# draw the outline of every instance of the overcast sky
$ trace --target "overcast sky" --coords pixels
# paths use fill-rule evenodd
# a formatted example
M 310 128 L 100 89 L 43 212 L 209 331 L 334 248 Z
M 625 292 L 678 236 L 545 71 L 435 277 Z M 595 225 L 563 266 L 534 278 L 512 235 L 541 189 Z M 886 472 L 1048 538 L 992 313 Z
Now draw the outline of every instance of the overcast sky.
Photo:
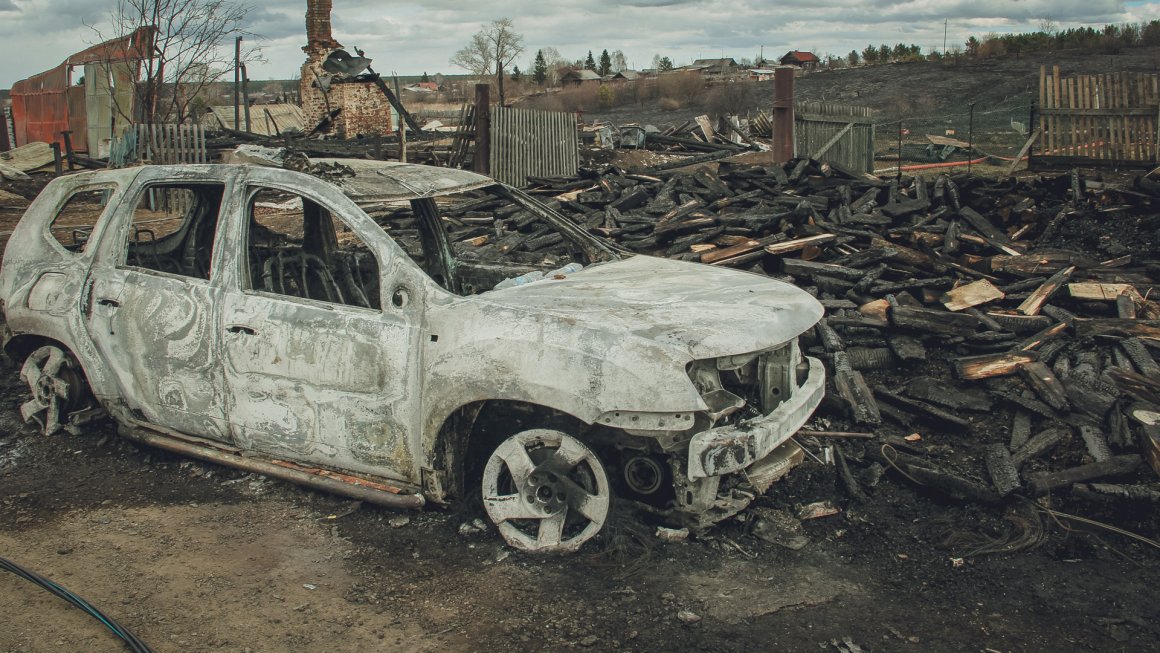
M 381 74 L 464 73 L 447 61 L 485 23 L 499 17 L 511 17 L 527 50 L 515 63 L 526 70 L 539 47 L 556 47 L 565 58 L 582 58 L 589 52 L 623 50 L 631 68 L 649 67 L 655 53 L 668 56 L 679 66 L 698 58 L 732 57 L 754 59 L 763 48 L 766 57 L 779 57 L 792 48 L 840 55 L 872 43 L 916 43 L 925 51 L 943 48 L 943 20 L 948 20 L 947 45 L 961 45 L 970 35 L 1037 30 L 1044 18 L 1061 27 L 1143 21 L 1160 18 L 1160 0 L 828 0 L 818 3 L 775 3 L 767 0 L 509 0 L 501 6 L 452 0 L 426 0 L 422 3 L 381 0 L 334 0 L 333 20 L 336 39 L 349 48 L 361 47 Z M 18 80 L 56 66 L 69 54 L 100 40 L 87 24 L 102 24 L 116 0 L 0 0 L 0 89 Z M 250 67 L 252 80 L 283 79 L 295 76 L 303 60 L 305 0 L 255 0 L 248 27 L 262 45 L 268 63 Z

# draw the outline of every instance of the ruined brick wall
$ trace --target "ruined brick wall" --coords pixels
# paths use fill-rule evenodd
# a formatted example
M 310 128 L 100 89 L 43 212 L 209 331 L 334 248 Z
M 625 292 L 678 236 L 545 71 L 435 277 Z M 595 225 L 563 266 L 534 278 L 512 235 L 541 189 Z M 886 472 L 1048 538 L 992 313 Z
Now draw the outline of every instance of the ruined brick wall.
M 330 109 L 339 108 L 343 109 L 330 133 L 345 138 L 352 138 L 358 135 L 382 135 L 393 131 L 390 104 L 373 82 L 334 82 L 325 94 L 318 85 L 318 78 L 328 75 L 321 67 L 321 63 L 333 50 L 343 47 L 333 38 L 331 22 L 332 0 L 308 0 L 306 16 L 307 45 L 303 49 L 308 57 L 301 70 L 300 87 L 305 126 L 309 130 L 321 121 L 328 111 L 328 99 Z

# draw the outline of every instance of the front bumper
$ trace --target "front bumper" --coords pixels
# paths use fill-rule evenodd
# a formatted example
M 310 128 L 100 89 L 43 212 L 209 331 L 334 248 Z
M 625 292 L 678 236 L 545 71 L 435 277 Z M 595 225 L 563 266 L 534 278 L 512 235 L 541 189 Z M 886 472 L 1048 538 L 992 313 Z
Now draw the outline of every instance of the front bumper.
M 762 459 L 797 432 L 817 407 L 824 395 L 825 373 L 822 363 L 817 358 L 807 357 L 810 372 L 804 383 L 795 389 L 791 396 L 768 414 L 742 422 L 736 425 L 710 429 L 693 436 L 689 446 L 687 475 L 691 480 L 722 475 L 739 471 Z

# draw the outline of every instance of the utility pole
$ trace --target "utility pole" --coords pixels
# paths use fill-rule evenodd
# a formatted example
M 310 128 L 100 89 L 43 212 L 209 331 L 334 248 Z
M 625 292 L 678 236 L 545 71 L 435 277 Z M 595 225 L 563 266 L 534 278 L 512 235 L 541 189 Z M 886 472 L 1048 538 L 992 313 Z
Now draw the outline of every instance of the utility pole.
M 947 37 L 947 19 L 944 19 L 944 32 L 943 47 L 942 51 L 944 58 L 947 53 L 946 45 Z

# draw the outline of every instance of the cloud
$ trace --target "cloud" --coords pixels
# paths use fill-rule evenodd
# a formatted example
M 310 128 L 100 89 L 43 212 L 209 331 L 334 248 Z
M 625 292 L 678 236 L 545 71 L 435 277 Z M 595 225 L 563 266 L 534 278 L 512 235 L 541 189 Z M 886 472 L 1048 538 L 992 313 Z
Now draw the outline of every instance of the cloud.
M 943 20 L 947 21 L 948 45 L 963 44 L 970 35 L 1036 30 L 1043 19 L 1050 19 L 1060 28 L 1154 19 L 1160 12 L 1156 1 L 1088 0 L 833 0 L 809 6 L 765 0 L 588 0 L 580 11 L 572 0 L 511 0 L 498 10 L 493 4 L 455 0 L 404 0 L 387 4 L 379 0 L 336 0 L 332 17 L 336 38 L 349 47 L 359 46 L 375 59 L 376 70 L 401 74 L 462 73 L 447 61 L 483 24 L 504 16 L 512 17 L 527 49 L 517 62 L 522 69 L 529 67 L 537 49 L 554 46 L 566 59 L 580 59 L 589 51 L 622 50 L 634 68 L 648 67 L 655 53 L 671 57 L 679 66 L 701 57 L 755 58 L 762 51 L 768 58 L 795 49 L 840 53 L 863 49 L 868 43 L 914 43 L 926 50 L 943 47 Z M 0 0 L 0 44 L 0 88 L 56 65 L 69 54 L 101 39 L 84 24 L 103 23 L 117 0 Z M 247 27 L 263 47 L 267 62 L 250 68 L 253 79 L 290 78 L 303 63 L 305 3 L 300 0 L 267 0 L 250 12 Z

